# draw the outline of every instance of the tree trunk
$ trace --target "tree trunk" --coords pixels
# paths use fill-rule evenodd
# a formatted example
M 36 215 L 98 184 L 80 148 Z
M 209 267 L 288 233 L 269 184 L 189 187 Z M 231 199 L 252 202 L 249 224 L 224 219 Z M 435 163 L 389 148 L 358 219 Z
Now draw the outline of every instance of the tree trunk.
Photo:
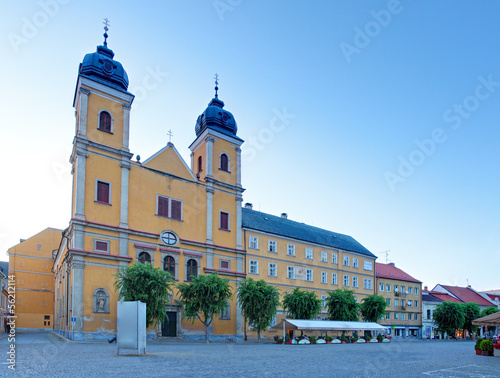
M 262 342 L 261 341 L 260 334 L 260 329 L 259 328 L 257 329 L 258 343 Z

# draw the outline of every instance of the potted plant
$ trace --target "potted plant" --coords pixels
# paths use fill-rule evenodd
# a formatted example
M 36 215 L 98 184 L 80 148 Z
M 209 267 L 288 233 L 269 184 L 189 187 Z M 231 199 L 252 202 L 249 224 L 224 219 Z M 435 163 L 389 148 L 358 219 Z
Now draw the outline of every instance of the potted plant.
M 327 344 L 331 344 L 333 339 L 331 336 L 327 335 L 325 338 L 325 340 Z
M 499 343 L 493 345 L 494 356 L 496 357 L 500 357 L 500 342 L 497 342 Z
M 351 339 L 351 343 L 357 343 L 357 342 L 359 338 L 358 334 L 356 333 L 358 332 L 354 332 L 354 333 Z
M 311 340 L 311 344 L 316 344 L 317 342 L 317 338 L 313 337 L 311 337 L 310 342 Z
M 286 333 L 285 336 L 285 344 L 291 344 L 291 339 L 289 333 Z
M 489 340 L 483 340 L 480 345 L 480 347 L 483 356 L 489 356 L 493 354 L 493 343 Z
M 341 339 L 341 343 L 343 344 L 347 343 L 347 339 L 345 335 L 345 331 L 342 331 Z
M 380 332 L 377 336 L 377 339 L 380 344 L 382 342 L 384 338 L 382 334 Z
M 276 341 L 277 344 L 282 344 L 283 343 L 283 339 L 282 338 L 278 338 Z
M 475 346 L 476 355 L 482 355 L 482 352 L 480 348 L 480 344 L 483 340 L 482 338 L 478 338 L 476 341 Z

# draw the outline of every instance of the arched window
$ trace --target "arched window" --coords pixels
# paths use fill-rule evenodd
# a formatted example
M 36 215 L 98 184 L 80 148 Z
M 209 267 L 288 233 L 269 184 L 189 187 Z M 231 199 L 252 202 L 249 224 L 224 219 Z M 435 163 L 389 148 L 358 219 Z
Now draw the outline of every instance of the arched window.
M 171 256 L 166 256 L 164 259 L 164 271 L 168 272 L 169 273 L 175 278 L 175 261 L 173 257 Z
M 198 159 L 198 173 L 202 171 L 202 158 L 201 155 Z
M 144 264 L 145 263 L 151 263 L 151 257 L 149 253 L 145 252 L 140 252 L 138 258 L 139 262 Z
M 192 277 L 193 278 L 197 276 L 197 261 L 193 259 L 189 259 L 187 263 L 187 277 L 186 281 L 192 281 Z
M 106 111 L 102 111 L 99 115 L 99 130 L 107 132 L 111 132 L 111 121 L 112 121 L 110 113 L 109 113 Z
M 228 154 L 222 153 L 220 156 L 220 169 L 224 171 L 229 172 L 229 159 L 227 155 Z

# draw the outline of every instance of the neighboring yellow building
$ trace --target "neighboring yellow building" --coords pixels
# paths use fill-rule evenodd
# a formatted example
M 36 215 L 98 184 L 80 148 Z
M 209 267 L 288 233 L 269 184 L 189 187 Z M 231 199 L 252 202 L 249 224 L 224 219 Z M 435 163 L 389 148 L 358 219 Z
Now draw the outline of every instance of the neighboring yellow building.
M 383 296 L 387 301 L 386 315 L 378 323 L 388 327 L 388 333 L 395 338 L 422 338 L 422 283 L 397 267 L 392 263 L 386 264 L 376 263 L 377 291 L 377 295 Z
M 143 162 L 129 151 L 130 113 L 134 95 L 128 92 L 128 76 L 105 42 L 95 53 L 87 54 L 80 66 L 74 99 L 76 126 L 71 159 L 73 179 L 72 214 L 68 228 L 64 231 L 53 260 L 54 283 L 54 331 L 72 339 L 100 339 L 116 333 L 118 293 L 114 290 L 115 275 L 120 268 L 136 262 L 149 262 L 171 273 L 177 282 L 189 282 L 193 276 L 215 272 L 229 279 L 234 293 L 239 281 L 247 277 L 263 278 L 285 292 L 297 286 L 316 291 L 323 299 L 327 292 L 342 287 L 354 288 L 358 300 L 374 292 L 374 265 L 376 257 L 349 236 L 334 233 L 258 212 L 242 207 L 241 162 L 241 146 L 244 141 L 237 136 L 237 125 L 232 114 L 224 109 L 224 103 L 215 96 L 197 120 L 195 128 L 196 138 L 190 146 L 191 160 L 188 166 L 171 142 Z M 156 329 L 148 329 L 148 337 L 164 336 L 190 338 L 204 338 L 205 329 L 201 322 L 182 319 L 182 309 L 175 295 L 166 306 L 168 319 Z M 213 322 L 210 331 L 214 338 L 242 338 L 244 330 L 242 314 L 235 295 L 227 307 Z M 279 225 L 279 229 L 268 229 L 270 224 Z
M 8 250 L 9 260 L 9 276 L 14 276 L 15 286 L 15 303 L 16 329 L 26 328 L 35 329 L 53 329 L 54 276 L 51 270 L 53 263 L 53 254 L 58 248 L 61 241 L 61 229 L 48 228 L 43 231 L 23 241 Z

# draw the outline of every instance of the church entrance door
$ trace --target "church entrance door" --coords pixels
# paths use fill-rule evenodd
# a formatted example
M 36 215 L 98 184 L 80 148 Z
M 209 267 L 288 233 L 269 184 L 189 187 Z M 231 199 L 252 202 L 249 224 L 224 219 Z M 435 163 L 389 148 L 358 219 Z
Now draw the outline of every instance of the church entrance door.
M 165 337 L 176 337 L 177 335 L 177 312 L 167 312 L 167 315 L 164 321 L 162 328 L 162 336 Z

